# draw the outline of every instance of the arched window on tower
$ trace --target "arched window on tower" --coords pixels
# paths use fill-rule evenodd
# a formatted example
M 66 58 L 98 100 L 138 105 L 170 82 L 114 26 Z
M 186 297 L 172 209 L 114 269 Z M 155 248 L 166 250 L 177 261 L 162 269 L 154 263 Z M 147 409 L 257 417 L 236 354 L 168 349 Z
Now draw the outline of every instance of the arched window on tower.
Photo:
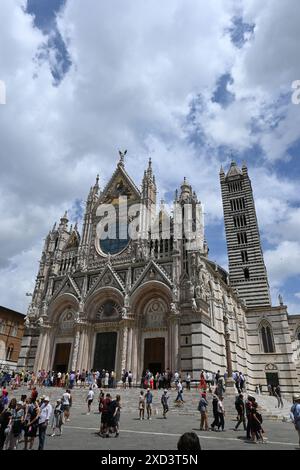
M 263 321 L 260 326 L 259 330 L 260 334 L 261 342 L 262 349 L 264 353 L 273 353 L 275 352 L 275 348 L 273 334 L 271 325 L 266 321 Z

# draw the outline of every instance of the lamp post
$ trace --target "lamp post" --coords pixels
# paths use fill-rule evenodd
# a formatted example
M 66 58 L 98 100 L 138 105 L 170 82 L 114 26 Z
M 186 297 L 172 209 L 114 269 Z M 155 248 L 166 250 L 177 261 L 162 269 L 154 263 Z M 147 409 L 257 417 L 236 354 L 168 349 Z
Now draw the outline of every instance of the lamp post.
M 228 319 L 225 310 L 223 314 L 224 330 L 225 346 L 226 354 L 227 370 L 228 374 L 226 379 L 225 381 L 226 391 L 230 393 L 234 393 L 235 391 L 234 387 L 235 385 L 234 381 L 232 377 L 232 364 L 231 351 L 230 338 L 230 334 L 228 326 Z

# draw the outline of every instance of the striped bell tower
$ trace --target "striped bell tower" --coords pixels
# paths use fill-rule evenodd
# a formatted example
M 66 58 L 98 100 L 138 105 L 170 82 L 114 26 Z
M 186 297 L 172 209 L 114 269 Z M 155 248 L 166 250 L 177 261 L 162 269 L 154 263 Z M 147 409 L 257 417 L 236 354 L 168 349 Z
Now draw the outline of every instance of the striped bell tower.
M 247 308 L 255 307 L 270 306 L 271 302 L 269 288 L 267 273 L 264 261 L 251 183 L 245 163 L 241 170 L 233 160 L 226 175 L 222 167 L 220 171 L 220 179 L 224 216 L 227 247 L 229 262 L 229 271 L 230 283 L 237 293 L 240 298 L 244 300 Z

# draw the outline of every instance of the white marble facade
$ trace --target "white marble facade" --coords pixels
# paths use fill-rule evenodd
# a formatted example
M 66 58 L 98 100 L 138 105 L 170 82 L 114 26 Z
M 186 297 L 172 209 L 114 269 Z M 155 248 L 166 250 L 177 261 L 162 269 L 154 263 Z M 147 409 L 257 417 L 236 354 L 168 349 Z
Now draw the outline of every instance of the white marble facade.
M 122 156 L 107 186 L 100 192 L 98 177 L 88 196 L 81 234 L 76 226 L 69 228 L 67 214 L 62 217 L 58 226 L 53 227 L 46 239 L 31 305 L 26 318 L 26 328 L 19 361 L 19 367 L 37 370 L 44 369 L 78 370 L 97 368 L 110 368 L 115 370 L 119 380 L 123 369 L 132 370 L 134 381 L 139 382 L 144 368 L 179 370 L 191 373 L 194 379 L 198 379 L 202 369 L 215 372 L 219 369 L 224 373 L 226 369 L 244 371 L 250 390 L 260 383 L 266 390 L 267 380 L 279 380 L 283 393 L 292 393 L 299 390 L 300 336 L 300 316 L 288 316 L 287 306 L 256 305 L 252 296 L 250 307 L 239 294 L 236 276 L 232 287 L 230 277 L 224 269 L 209 260 L 207 244 L 204 240 L 204 232 L 198 235 L 202 242 L 199 249 L 186 251 L 183 240 L 160 238 L 156 244 L 150 240 L 122 242 L 105 250 L 97 239 L 96 227 L 98 219 L 96 213 L 97 208 L 102 202 L 115 204 L 118 196 L 126 194 L 130 203 L 142 202 L 149 208 L 156 208 L 156 185 L 150 160 L 140 191 L 126 172 Z M 174 199 L 182 205 L 199 201 L 185 178 Z

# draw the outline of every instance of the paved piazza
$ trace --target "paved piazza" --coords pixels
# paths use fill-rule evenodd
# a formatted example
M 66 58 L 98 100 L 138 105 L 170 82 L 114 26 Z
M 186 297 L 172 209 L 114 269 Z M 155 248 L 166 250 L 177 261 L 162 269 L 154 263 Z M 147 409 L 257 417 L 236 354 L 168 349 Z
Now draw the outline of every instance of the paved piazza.
M 161 411 L 160 401 L 161 391 L 154 391 L 153 417 L 151 421 L 138 419 L 138 398 L 140 389 L 136 388 L 129 390 L 109 390 L 113 397 L 119 392 L 122 398 L 122 410 L 120 422 L 120 437 L 101 438 L 96 433 L 99 429 L 100 417 L 98 411 L 98 389 L 96 392 L 91 414 L 87 415 L 87 406 L 85 400 L 88 389 L 84 390 L 72 390 L 73 403 L 70 420 L 64 427 L 62 436 L 51 437 L 47 435 L 46 439 L 45 450 L 138 450 L 176 450 L 179 437 L 185 432 L 195 431 L 200 438 L 202 449 L 207 450 L 293 450 L 298 449 L 297 436 L 293 426 L 290 422 L 267 418 L 263 422 L 263 427 L 268 440 L 267 444 L 255 444 L 247 442 L 242 427 L 236 432 L 232 430 L 235 424 L 234 397 L 225 397 L 225 408 L 227 412 L 225 419 L 225 432 L 205 432 L 199 430 L 199 414 L 197 408 L 199 392 L 194 390 L 190 392 L 184 391 L 185 404 L 178 409 L 173 403 L 176 396 L 175 390 L 169 391 L 170 401 L 170 411 L 167 419 L 163 419 Z M 39 390 L 39 395 L 45 394 L 49 395 L 52 406 L 65 390 L 56 388 L 44 388 Z M 19 398 L 22 393 L 30 393 L 27 389 L 21 388 L 13 395 Z M 209 408 L 209 423 L 211 423 L 211 396 L 208 394 Z M 33 448 L 37 449 L 38 437 Z M 50 426 L 46 434 L 50 434 Z M 22 449 L 22 443 L 18 448 Z

